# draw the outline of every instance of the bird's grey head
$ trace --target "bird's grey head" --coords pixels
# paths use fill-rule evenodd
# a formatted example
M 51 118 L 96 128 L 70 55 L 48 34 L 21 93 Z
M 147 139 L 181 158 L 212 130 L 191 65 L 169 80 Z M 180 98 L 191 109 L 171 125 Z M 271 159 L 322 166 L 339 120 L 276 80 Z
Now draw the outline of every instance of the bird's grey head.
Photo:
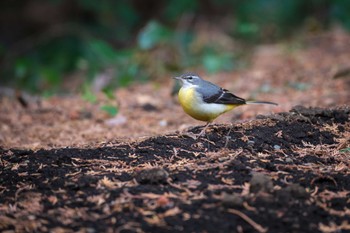
M 178 77 L 174 77 L 175 79 L 180 80 L 184 88 L 185 87 L 198 86 L 200 83 L 204 81 L 204 80 L 200 78 L 197 74 L 193 73 L 185 73 Z

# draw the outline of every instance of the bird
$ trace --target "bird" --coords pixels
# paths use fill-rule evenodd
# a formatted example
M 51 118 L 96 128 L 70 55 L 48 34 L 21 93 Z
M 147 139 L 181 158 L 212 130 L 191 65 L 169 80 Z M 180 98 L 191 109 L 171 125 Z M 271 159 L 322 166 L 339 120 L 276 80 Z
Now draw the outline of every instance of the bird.
M 178 95 L 179 102 L 185 113 L 197 120 L 206 122 L 206 124 L 200 133 L 195 137 L 197 138 L 203 135 L 208 126 L 219 116 L 239 106 L 249 104 L 261 104 L 278 105 L 277 103 L 265 101 L 248 101 L 233 94 L 227 90 L 201 78 L 200 76 L 191 72 L 189 72 L 173 78 L 180 81 L 181 87 L 179 90 Z

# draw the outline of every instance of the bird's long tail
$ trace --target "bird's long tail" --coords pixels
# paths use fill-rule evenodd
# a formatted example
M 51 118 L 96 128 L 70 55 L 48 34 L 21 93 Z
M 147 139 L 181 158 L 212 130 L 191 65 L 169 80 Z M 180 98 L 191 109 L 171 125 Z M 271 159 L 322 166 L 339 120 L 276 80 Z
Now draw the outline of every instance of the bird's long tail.
M 246 104 L 263 104 L 276 105 L 277 107 L 278 104 L 273 102 L 263 101 L 246 101 Z

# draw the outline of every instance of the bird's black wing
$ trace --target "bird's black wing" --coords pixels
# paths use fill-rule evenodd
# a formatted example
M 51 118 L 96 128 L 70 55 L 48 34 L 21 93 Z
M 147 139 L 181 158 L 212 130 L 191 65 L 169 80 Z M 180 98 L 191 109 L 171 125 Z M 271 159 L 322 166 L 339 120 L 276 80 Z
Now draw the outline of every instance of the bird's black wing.
M 246 104 L 246 101 L 242 98 L 236 96 L 228 91 L 228 90 L 220 88 L 217 93 L 209 96 L 203 96 L 203 100 L 207 103 L 227 104 L 241 105 Z

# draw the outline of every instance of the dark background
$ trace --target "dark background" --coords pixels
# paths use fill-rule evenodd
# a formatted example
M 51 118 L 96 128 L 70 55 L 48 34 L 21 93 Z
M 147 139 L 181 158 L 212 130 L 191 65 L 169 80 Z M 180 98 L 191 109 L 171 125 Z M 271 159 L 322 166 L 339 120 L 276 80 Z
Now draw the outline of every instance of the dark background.
M 238 69 L 249 65 L 248 53 L 255 45 L 285 41 L 295 41 L 304 35 L 321 33 L 335 27 L 350 29 L 350 0 L 283 0 L 253 0 L 249 1 L 209 0 L 202 1 L 198 0 L 129 1 L 68 0 L 12 0 L 0 2 L 0 70 L 1 86 L 9 86 L 30 91 L 49 94 L 81 89 L 82 84 L 89 86 L 93 80 L 107 76 L 104 87 L 113 88 L 127 85 L 134 81 L 146 81 L 152 79 L 162 79 L 189 69 L 193 70 L 202 69 L 210 73 Z

